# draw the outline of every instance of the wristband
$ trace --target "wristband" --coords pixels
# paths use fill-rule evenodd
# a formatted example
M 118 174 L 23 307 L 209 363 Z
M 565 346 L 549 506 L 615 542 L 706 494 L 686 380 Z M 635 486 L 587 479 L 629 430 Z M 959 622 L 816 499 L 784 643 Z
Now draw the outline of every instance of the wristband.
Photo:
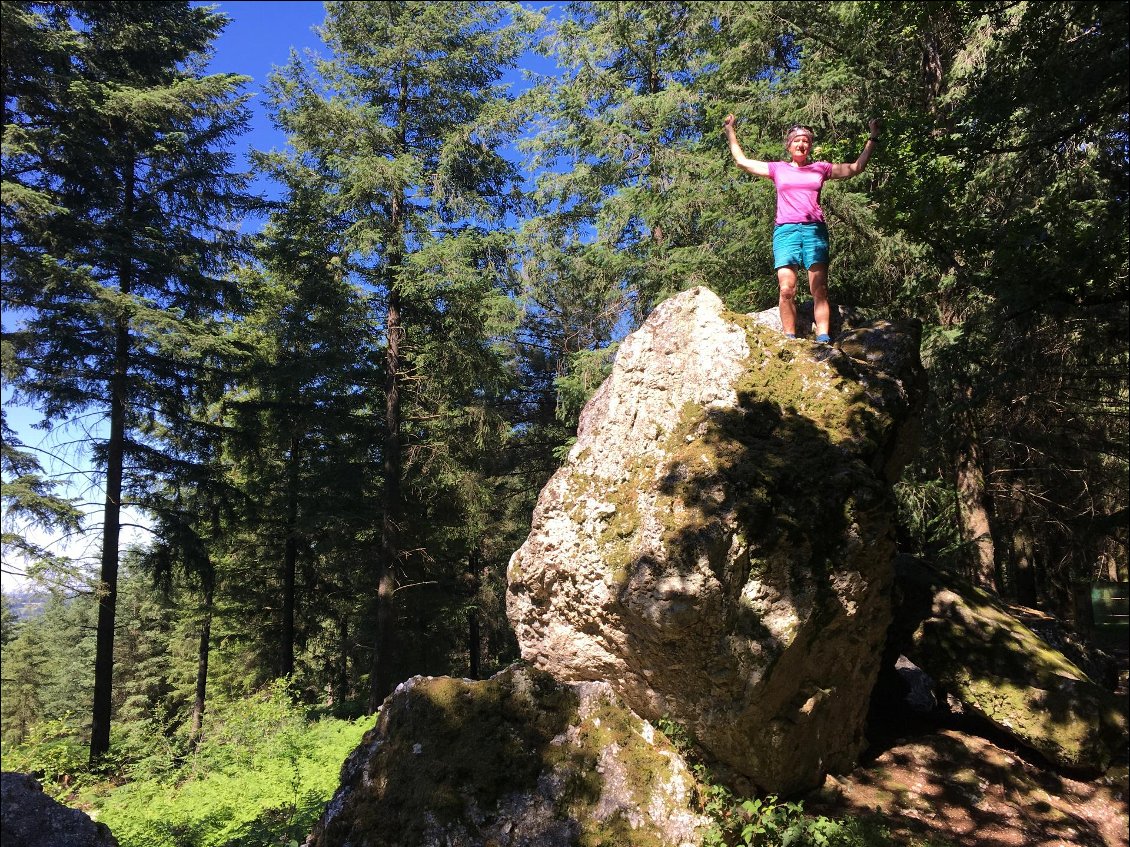
M 867 141 L 876 142 L 879 140 L 877 137 L 871 136 L 867 139 L 869 140 Z

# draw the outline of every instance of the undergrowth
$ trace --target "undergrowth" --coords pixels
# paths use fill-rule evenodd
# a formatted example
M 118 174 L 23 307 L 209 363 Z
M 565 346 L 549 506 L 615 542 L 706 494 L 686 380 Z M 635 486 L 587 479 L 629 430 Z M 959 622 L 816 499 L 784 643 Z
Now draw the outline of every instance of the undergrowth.
M 875 817 L 835 819 L 805 815 L 802 802 L 784 802 L 774 794 L 759 798 L 739 798 L 721 784 L 699 754 L 689 734 L 684 727 L 670 720 L 659 720 L 658 727 L 679 750 L 692 769 L 699 787 L 699 800 L 702 812 L 715 822 L 704 838 L 703 847 L 887 847 L 891 843 L 888 830 Z
M 280 685 L 252 698 L 212 702 L 206 716 L 202 741 L 193 748 L 169 738 L 152 738 L 146 745 L 138 733 L 117 740 L 115 761 L 106 761 L 98 773 L 86 768 L 82 740 L 63 721 L 46 725 L 25 744 L 4 750 L 4 769 L 32 773 L 48 793 L 69 805 L 83 808 L 93 818 L 108 825 L 121 847 L 287 847 L 303 842 L 339 784 L 341 764 L 373 722 L 372 717 L 349 721 L 326 717 L 311 719 Z

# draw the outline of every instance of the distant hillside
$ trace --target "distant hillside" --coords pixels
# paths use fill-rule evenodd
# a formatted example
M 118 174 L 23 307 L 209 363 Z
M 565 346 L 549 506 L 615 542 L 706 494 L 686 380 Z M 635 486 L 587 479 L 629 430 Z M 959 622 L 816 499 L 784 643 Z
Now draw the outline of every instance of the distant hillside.
M 11 610 L 19 620 L 25 620 L 41 615 L 50 595 L 41 590 L 29 588 L 13 591 L 5 591 L 4 596 Z

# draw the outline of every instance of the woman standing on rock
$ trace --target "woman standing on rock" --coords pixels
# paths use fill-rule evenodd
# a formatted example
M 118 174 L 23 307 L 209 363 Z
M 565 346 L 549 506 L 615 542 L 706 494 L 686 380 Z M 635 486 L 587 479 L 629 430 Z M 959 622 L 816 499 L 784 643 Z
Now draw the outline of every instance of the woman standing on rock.
M 875 147 L 879 124 L 875 118 L 869 122 L 870 136 L 856 161 L 852 163 L 811 162 L 809 158 L 814 139 L 813 129 L 802 125 L 794 125 L 785 136 L 785 148 L 789 157 L 788 162 L 764 162 L 747 158 L 739 145 L 734 127 L 736 117 L 729 113 L 723 121 L 730 151 L 738 166 L 751 174 L 773 180 L 776 187 L 776 213 L 773 248 L 779 287 L 779 309 L 783 332 L 790 338 L 796 338 L 796 294 L 798 267 L 807 267 L 809 288 L 814 302 L 814 317 L 817 329 L 816 342 L 830 342 L 830 307 L 828 297 L 828 231 L 819 201 L 821 188 L 826 180 L 854 177 L 863 171 Z

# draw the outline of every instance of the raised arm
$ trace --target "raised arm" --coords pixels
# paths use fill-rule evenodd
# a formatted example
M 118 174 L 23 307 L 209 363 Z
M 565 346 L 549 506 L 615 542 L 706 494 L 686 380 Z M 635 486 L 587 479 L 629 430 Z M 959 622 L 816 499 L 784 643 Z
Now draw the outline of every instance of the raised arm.
M 864 170 L 870 157 L 874 151 L 878 137 L 879 123 L 878 119 L 871 119 L 869 123 L 870 135 L 856 161 L 851 163 L 834 163 L 829 174 L 829 179 L 842 179 L 856 176 Z
M 756 176 L 770 178 L 769 163 L 747 158 L 739 144 L 734 127 L 735 119 L 734 114 L 728 114 L 724 120 L 723 128 L 728 140 L 729 149 L 736 164 L 744 170 Z

